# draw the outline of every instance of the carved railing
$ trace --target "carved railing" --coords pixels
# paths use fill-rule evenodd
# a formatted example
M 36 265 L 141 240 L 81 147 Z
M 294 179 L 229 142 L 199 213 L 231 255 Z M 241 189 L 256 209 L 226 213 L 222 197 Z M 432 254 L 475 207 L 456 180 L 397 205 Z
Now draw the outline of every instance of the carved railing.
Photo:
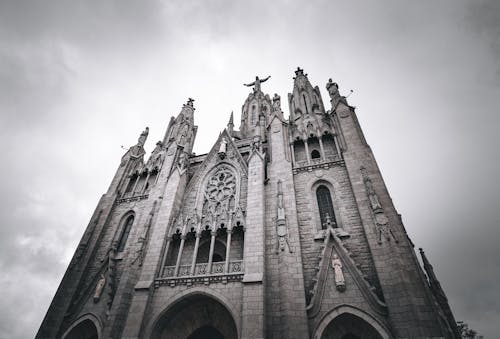
M 296 161 L 293 169 L 295 173 L 301 171 L 308 170 L 316 168 L 328 167 L 332 164 L 338 163 L 343 161 L 342 157 L 341 156 L 337 154 L 332 154 L 334 155 L 328 155 L 324 158 L 322 158 L 310 159 L 310 163 L 309 163 L 305 160 Z
M 239 261 L 231 261 L 229 264 L 229 273 L 238 273 L 243 272 L 243 261 L 241 260 L 237 260 Z
M 208 264 L 209 263 L 197 263 L 195 267 L 195 275 L 205 275 L 207 274 Z
M 208 263 L 199 263 L 195 265 L 194 276 L 218 275 L 243 273 L 243 260 L 235 260 L 229 262 L 228 268 L 228 272 L 225 272 L 226 261 L 212 263 L 212 268 L 210 274 L 208 271 Z M 184 277 L 191 276 L 191 265 L 180 265 L 179 268 L 177 277 Z M 175 266 L 165 266 L 161 278 L 174 278 L 175 272 Z

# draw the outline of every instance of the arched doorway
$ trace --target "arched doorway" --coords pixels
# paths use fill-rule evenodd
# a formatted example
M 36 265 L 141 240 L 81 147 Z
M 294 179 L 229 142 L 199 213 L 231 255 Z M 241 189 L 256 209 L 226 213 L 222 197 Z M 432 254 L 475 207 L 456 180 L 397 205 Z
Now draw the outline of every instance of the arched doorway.
M 225 306 L 215 299 L 206 295 L 198 294 L 185 297 L 169 308 L 161 318 L 157 321 L 152 333 L 151 339 L 237 339 L 238 337 L 236 324 L 231 314 Z
M 75 326 L 70 329 L 64 336 L 63 334 L 63 339 L 97 339 L 99 338 L 97 329 L 94 323 L 89 319 L 87 319 L 82 321 Z
M 355 315 L 348 313 L 343 313 L 333 319 L 325 329 L 320 339 L 383 339 L 376 329 L 363 319 Z

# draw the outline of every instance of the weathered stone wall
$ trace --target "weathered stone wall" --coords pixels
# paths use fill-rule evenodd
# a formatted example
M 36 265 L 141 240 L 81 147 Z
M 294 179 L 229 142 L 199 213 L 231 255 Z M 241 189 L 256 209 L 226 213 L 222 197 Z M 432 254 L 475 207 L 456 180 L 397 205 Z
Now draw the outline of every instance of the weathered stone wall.
M 346 170 L 342 163 L 338 163 L 327 169 L 321 168 L 310 171 L 301 171 L 294 175 L 294 179 L 297 204 L 297 212 L 299 221 L 300 239 L 303 259 L 305 292 L 309 300 L 318 264 L 324 237 L 324 231 L 322 231 L 316 197 L 316 187 L 321 184 L 325 185 L 330 189 L 338 227 L 348 233 L 349 237 L 344 240 L 346 246 L 353 254 L 353 259 L 360 265 L 360 269 L 374 286 L 379 286 L 377 277 L 364 231 Z

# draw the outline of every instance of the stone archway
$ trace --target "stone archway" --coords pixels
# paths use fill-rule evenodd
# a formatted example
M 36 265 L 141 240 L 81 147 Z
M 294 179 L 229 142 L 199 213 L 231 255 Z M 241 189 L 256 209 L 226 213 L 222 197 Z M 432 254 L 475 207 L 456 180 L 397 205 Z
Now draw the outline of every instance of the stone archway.
M 332 320 L 325 329 L 320 339 L 382 339 L 382 337 L 374 327 L 358 316 L 348 313 L 343 313 Z
M 100 339 L 100 333 L 95 323 L 89 316 L 85 316 L 78 321 L 69 328 L 67 332 L 63 334 L 62 339 Z
M 225 306 L 215 299 L 209 296 L 201 294 L 194 294 L 186 297 L 177 302 L 167 310 L 157 322 L 152 333 L 151 339 L 237 339 L 238 337 L 236 324 L 230 312 Z

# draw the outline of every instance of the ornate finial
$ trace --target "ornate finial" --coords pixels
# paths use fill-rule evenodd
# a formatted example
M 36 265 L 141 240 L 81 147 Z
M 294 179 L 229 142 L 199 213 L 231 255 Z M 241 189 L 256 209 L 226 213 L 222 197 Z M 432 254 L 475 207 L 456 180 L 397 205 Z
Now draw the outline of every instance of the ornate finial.
M 297 67 L 297 70 L 295 72 L 296 76 L 300 75 L 304 75 L 303 71 L 304 70 L 299 67 Z
M 260 89 L 260 84 L 266 81 L 271 77 L 269 76 L 264 79 L 260 79 L 257 75 L 254 82 L 247 84 L 245 84 L 243 85 L 249 87 L 254 86 L 253 90 L 254 92 L 254 93 L 262 91 Z
M 186 104 L 188 106 L 193 107 L 193 105 L 194 99 L 190 98 L 188 98 L 188 100 Z
M 146 140 L 149 133 L 149 129 L 147 126 L 144 131 L 141 134 L 138 140 L 138 145 L 140 146 L 144 146 Z

